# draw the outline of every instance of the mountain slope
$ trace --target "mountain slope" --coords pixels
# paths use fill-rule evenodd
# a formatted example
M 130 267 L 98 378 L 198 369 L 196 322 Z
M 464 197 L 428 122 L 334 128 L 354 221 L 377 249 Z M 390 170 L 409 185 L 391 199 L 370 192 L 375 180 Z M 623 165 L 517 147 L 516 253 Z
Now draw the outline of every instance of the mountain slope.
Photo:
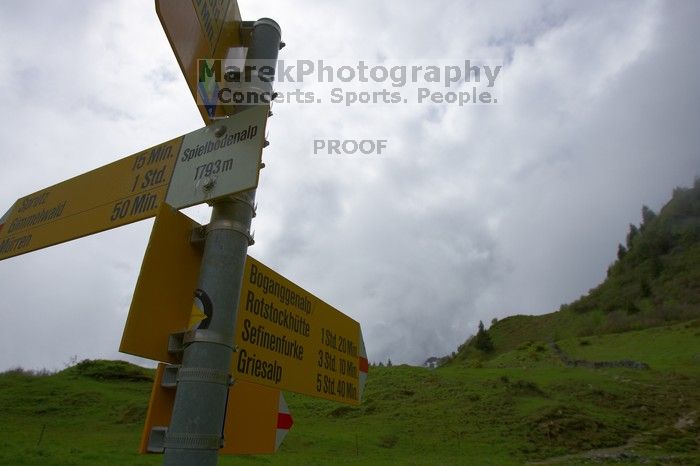
M 330 465 L 335 464 L 400 465 L 543 464 L 700 464 L 700 186 L 698 182 L 693 189 L 679 189 L 658 215 L 644 208 L 642 225 L 631 227 L 629 237 L 603 283 L 560 311 L 540 316 L 512 316 L 495 323 L 489 330 L 494 350 L 484 354 L 467 341 L 449 363 L 435 370 L 407 366 L 371 367 L 362 406 L 353 407 L 293 394 L 285 394 L 295 423 L 277 455 L 220 459 L 220 464 Z M 161 455 L 140 456 L 136 453 L 151 388 L 152 372 L 120 361 L 85 361 L 57 374 L 38 374 L 17 370 L 0 374 L 0 464 L 24 465 L 161 465 Z
M 363 405 L 354 407 L 294 394 L 285 394 L 295 423 L 277 455 L 221 458 L 220 464 L 324 465 L 346 464 L 363 465 L 512 465 L 535 461 L 562 464 L 604 463 L 699 464 L 700 392 L 700 321 L 632 332 L 561 340 L 558 345 L 573 358 L 608 359 L 641 358 L 650 366 L 650 370 L 610 369 L 594 370 L 566 367 L 548 345 L 533 344 L 499 355 L 474 368 L 456 364 L 432 370 L 405 366 L 370 369 Z M 151 372 L 118 362 L 93 360 L 54 375 L 38 376 L 19 372 L 0 374 L 0 464 L 55 465 L 161 465 L 162 455 L 141 456 L 136 453 L 151 384 L 143 378 Z M 650 350 L 648 341 L 654 339 L 656 345 Z
M 494 344 L 494 354 L 510 351 L 530 341 L 549 341 L 573 337 L 622 332 L 685 321 L 700 317 L 700 178 L 692 188 L 676 188 L 672 198 L 657 215 L 645 206 L 642 210 L 642 222 L 640 226 L 631 225 L 625 245 L 618 245 L 618 259 L 609 267 L 606 280 L 584 296 L 568 305 L 562 305 L 559 311 L 537 316 L 518 315 L 505 318 L 492 325 L 489 332 Z M 485 356 L 474 348 L 473 342 L 468 342 L 458 350 L 457 358 L 461 360 Z

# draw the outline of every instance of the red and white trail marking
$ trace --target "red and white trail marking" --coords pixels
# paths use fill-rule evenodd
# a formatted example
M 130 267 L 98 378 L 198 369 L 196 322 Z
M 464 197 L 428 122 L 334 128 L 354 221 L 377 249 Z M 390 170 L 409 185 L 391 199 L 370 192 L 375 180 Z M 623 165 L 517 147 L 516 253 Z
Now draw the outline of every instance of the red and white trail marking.
M 293 424 L 293 420 L 283 394 L 284 393 L 280 392 L 279 399 L 278 414 L 276 436 L 275 451 L 277 451 Z

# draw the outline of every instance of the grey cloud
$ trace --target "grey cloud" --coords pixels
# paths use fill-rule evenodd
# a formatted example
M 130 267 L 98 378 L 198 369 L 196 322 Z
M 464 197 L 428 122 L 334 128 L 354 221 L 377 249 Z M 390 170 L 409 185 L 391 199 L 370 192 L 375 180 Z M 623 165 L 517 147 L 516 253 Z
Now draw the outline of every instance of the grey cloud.
M 688 185 L 699 172 L 698 141 L 700 59 L 697 53 L 699 5 L 693 2 L 373 2 L 347 3 L 274 1 L 270 3 L 239 1 L 245 19 L 271 15 L 282 25 L 287 46 L 280 57 L 362 59 L 387 58 L 508 59 L 504 70 L 505 100 L 496 107 L 387 106 L 361 107 L 285 105 L 275 108 L 258 196 L 260 210 L 254 224 L 257 243 L 249 253 L 362 323 L 371 361 L 416 362 L 452 351 L 476 329 L 476 322 L 515 313 L 550 311 L 583 293 L 602 279 L 629 222 L 638 222 L 642 203 L 658 208 L 678 184 Z M 0 196 L 7 208 L 17 197 L 199 127 L 201 122 L 150 3 L 44 4 L 25 2 L 1 6 L 0 84 L 3 179 Z M 0 356 L 0 366 L 59 367 L 70 357 L 120 357 L 116 350 L 151 224 L 145 222 L 0 263 L 0 288 L 7 300 L 0 311 L 8 323 L 0 338 L 11 343 L 12 352 Z M 314 157 L 311 142 L 317 136 L 351 138 L 380 137 L 389 139 L 389 154 L 371 159 Z M 26 98 L 19 92 L 33 81 L 40 57 L 55 71 L 53 87 Z M 65 64 L 82 58 L 92 66 L 79 76 Z M 62 46 L 46 30 L 56 22 Z M 198 221 L 205 221 L 208 210 L 195 208 Z

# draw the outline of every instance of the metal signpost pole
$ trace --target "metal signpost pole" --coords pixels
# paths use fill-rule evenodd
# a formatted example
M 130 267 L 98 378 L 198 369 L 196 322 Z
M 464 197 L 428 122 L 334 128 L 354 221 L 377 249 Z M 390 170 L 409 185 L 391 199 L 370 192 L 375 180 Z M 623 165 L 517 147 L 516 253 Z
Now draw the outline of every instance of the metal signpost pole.
M 176 395 L 171 422 L 165 439 L 164 466 L 216 465 L 224 421 L 232 357 L 236 318 L 247 251 L 251 239 L 250 228 L 254 210 L 255 189 L 230 197 L 215 201 L 210 223 L 207 227 L 202 263 L 194 305 L 201 308 L 207 317 L 196 331 L 191 334 L 185 347 L 181 366 L 178 372 Z M 281 36 L 280 28 L 273 20 L 265 18 L 254 22 L 246 62 L 254 60 L 256 64 L 265 63 L 275 69 Z M 251 91 L 267 94 L 267 99 L 272 93 L 272 81 Z M 238 105 L 235 113 L 243 112 L 247 105 Z

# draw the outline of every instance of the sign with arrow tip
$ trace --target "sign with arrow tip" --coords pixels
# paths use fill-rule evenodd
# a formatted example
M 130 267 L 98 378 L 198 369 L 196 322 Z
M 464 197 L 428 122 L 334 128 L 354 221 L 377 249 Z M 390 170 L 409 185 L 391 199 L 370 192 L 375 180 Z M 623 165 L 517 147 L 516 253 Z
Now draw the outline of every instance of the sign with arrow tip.
M 18 199 L 0 220 L 0 260 L 29 252 L 155 216 L 164 201 L 179 209 L 257 187 L 268 107 L 257 106 L 192 132 Z
M 234 341 L 236 347 L 230 372 L 235 379 L 349 404 L 360 404 L 368 370 L 368 364 L 360 324 L 248 255 L 245 265 L 242 290 L 238 308 Z M 190 243 L 191 231 L 202 227 L 188 217 L 164 204 L 155 221 L 123 334 L 120 351 L 146 358 L 177 364 L 181 356 L 169 350 L 170 335 L 190 330 L 193 320 L 199 322 L 206 313 L 193 311 L 192 298 L 201 264 L 201 252 Z

